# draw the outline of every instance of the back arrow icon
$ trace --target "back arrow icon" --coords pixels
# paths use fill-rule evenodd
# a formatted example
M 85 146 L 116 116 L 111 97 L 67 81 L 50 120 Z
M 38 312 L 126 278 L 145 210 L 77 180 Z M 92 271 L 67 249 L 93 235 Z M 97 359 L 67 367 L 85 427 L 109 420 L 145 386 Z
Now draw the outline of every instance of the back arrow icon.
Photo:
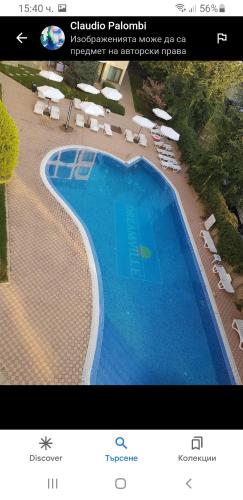
M 190 483 L 192 480 L 193 479 L 189 479 L 186 483 L 187 486 L 191 489 L 192 489 L 192 485 L 191 487 Z
M 22 32 L 16 37 L 18 41 L 22 44 L 23 43 L 22 39 L 23 40 L 28 38 L 25 36 L 21 36 L 24 34 Z

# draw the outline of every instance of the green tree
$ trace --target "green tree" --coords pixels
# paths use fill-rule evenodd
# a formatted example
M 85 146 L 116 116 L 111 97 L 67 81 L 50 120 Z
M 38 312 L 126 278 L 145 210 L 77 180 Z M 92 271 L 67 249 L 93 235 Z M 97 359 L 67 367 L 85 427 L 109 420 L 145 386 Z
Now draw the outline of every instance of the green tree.
M 189 83 L 194 83 L 199 82 L 201 87 L 205 88 L 208 96 L 211 98 L 224 98 L 225 92 L 228 89 L 233 85 L 236 85 L 242 81 L 243 75 L 243 70 L 242 63 L 238 61 L 155 61 L 149 62 L 140 62 L 139 64 L 143 71 L 147 73 L 152 78 L 163 82 L 168 76 L 171 78 L 186 78 Z
M 8 182 L 11 178 L 14 169 L 17 163 L 19 150 L 19 141 L 18 130 L 12 118 L 9 114 L 2 102 L 0 102 L 0 183 L 4 183 Z
M 70 85 L 74 87 L 79 83 L 83 82 L 85 83 L 92 84 L 97 80 L 99 61 L 65 61 L 64 80 Z

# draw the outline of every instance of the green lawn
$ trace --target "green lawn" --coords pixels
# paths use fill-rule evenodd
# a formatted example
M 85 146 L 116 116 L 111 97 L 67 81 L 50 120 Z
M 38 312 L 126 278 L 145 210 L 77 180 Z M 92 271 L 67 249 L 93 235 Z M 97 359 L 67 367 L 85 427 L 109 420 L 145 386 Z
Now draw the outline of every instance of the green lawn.
M 8 280 L 7 269 L 7 226 L 6 219 L 5 196 L 5 185 L 0 185 L 0 282 L 4 282 Z
M 129 75 L 133 98 L 134 106 L 136 111 L 146 117 L 154 121 L 155 121 L 155 116 L 152 111 L 152 106 L 137 92 L 142 89 L 143 85 L 143 78 L 139 72 L 135 64 L 131 62 L 128 67 L 128 71 Z
M 110 100 L 108 101 L 104 96 L 100 94 L 96 95 L 86 93 L 78 89 L 74 89 L 65 83 L 61 82 L 53 82 L 44 78 L 39 76 L 38 73 L 41 71 L 38 69 L 32 68 L 21 65 L 18 65 L 17 67 L 4 64 L 0 62 L 0 71 L 5 74 L 9 76 L 20 83 L 26 87 L 30 89 L 32 88 L 32 83 L 34 83 L 38 86 L 46 85 L 53 86 L 58 89 L 64 94 L 66 98 L 73 99 L 74 97 L 79 98 L 84 101 L 85 100 L 94 102 L 103 106 L 108 107 L 113 112 L 121 115 L 125 115 L 125 109 L 122 105 L 117 102 Z

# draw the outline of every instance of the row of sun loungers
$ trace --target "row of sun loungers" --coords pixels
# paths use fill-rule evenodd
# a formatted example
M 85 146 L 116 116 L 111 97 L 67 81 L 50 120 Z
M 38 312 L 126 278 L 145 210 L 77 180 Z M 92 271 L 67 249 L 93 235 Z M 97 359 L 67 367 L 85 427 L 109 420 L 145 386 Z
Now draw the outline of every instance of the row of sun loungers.
M 221 261 L 221 257 L 217 253 L 217 249 L 211 236 L 209 231 L 216 221 L 214 214 L 212 214 L 204 223 L 205 229 L 200 231 L 200 235 L 204 241 L 204 247 L 208 249 L 209 251 L 213 253 L 213 259 L 212 263 L 214 263 L 213 272 L 218 274 L 220 278 L 218 284 L 219 289 L 223 289 L 229 293 L 234 293 L 234 289 L 231 283 L 231 276 L 227 272 L 223 266 L 219 264 Z
M 90 129 L 95 132 L 98 132 L 100 128 L 102 128 L 107 136 L 113 136 L 112 132 L 111 127 L 110 125 L 106 123 L 103 125 L 99 125 L 98 121 L 94 118 L 91 118 L 90 123 Z M 49 107 L 48 106 L 47 104 L 41 101 L 37 101 L 34 108 L 34 111 L 36 114 L 43 115 L 45 110 Z M 60 116 L 60 110 L 58 106 L 51 105 L 50 110 L 50 117 L 53 119 L 59 120 Z M 77 112 L 75 122 L 77 127 L 83 128 L 85 123 L 84 116 L 78 113 Z
M 159 141 L 154 141 L 154 144 L 157 150 L 158 155 L 160 162 L 160 164 L 165 170 L 168 169 L 172 170 L 174 172 L 180 172 L 182 168 L 178 161 L 176 161 L 174 154 L 172 150 L 172 146 L 166 143 L 164 139 Z
M 104 133 L 108 136 L 112 136 L 113 135 L 112 130 L 110 124 L 105 123 L 104 125 L 100 125 L 96 119 L 95 118 L 91 118 L 90 123 L 90 130 L 97 132 L 101 129 L 103 129 Z M 76 120 L 75 122 L 77 127 L 83 128 L 85 123 L 84 116 L 78 113 L 76 115 Z
M 34 108 L 34 113 L 41 115 L 43 115 L 46 108 L 47 110 L 48 106 L 48 105 L 41 101 L 37 101 Z M 60 116 L 60 110 L 58 106 L 56 106 L 52 105 L 50 108 L 50 117 L 54 119 L 59 120 Z
M 173 153 L 166 150 L 167 149 L 160 150 L 162 149 L 158 149 L 158 158 L 159 156 L 161 166 L 165 169 L 171 169 L 175 172 L 177 172 L 181 171 L 181 165 L 175 160 L 174 155 Z
M 230 275 L 223 266 L 218 264 L 221 262 L 221 257 L 217 254 L 217 250 L 211 237 L 209 231 L 216 221 L 214 214 L 212 214 L 204 223 L 205 230 L 201 230 L 200 234 L 203 238 L 206 244 L 204 244 L 213 254 L 213 258 L 212 262 L 214 265 L 212 269 L 213 273 L 218 274 L 219 278 L 218 284 L 218 288 L 224 290 L 229 293 L 233 294 L 235 291 L 232 285 L 232 280 Z M 232 328 L 238 333 L 240 342 L 239 343 L 239 349 L 243 350 L 243 319 L 234 319 L 232 323 Z

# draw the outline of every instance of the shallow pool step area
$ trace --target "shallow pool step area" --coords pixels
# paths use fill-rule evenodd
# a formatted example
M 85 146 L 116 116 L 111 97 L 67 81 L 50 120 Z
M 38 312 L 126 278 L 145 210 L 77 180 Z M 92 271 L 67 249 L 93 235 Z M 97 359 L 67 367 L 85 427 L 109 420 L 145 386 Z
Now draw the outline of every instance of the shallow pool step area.
M 88 180 L 91 174 L 92 169 L 95 163 L 96 159 L 97 152 L 85 148 L 83 149 L 73 149 L 62 151 L 62 150 L 57 153 L 53 154 L 48 163 L 49 169 L 48 173 L 48 177 L 58 179 L 86 181 Z

